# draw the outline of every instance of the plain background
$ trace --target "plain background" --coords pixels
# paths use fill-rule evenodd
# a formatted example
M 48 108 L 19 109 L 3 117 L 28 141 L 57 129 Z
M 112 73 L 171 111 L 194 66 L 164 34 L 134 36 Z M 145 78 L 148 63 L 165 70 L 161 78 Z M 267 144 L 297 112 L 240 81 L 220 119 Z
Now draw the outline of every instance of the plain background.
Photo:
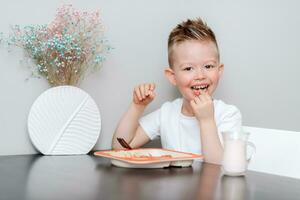
M 293 0 L 282 1 L 278 0 L 211 0 L 207 1 L 195 0 L 154 0 L 150 1 L 130 0 L 124 1 L 112 0 L 66 1 L 52 0 L 45 1 L 31 0 L 23 1 L 12 0 L 1 1 L 0 14 L 0 31 L 7 35 L 10 25 L 46 24 L 53 20 L 58 7 L 66 3 L 71 3 L 78 9 L 90 11 L 99 9 L 106 29 L 106 35 L 114 49 L 108 56 L 103 68 L 98 72 L 87 77 L 79 87 L 83 89 L 93 97 L 100 109 L 102 120 L 102 128 L 100 137 L 94 149 L 109 149 L 113 132 L 120 118 L 127 108 L 132 98 L 132 90 L 135 85 L 144 82 L 155 82 L 157 86 L 157 97 L 147 110 L 147 113 L 157 108 L 165 101 L 175 99 L 178 95 L 176 89 L 172 88 L 163 75 L 163 71 L 167 64 L 167 42 L 168 34 L 175 25 L 188 18 L 202 17 L 215 32 L 219 43 L 221 59 L 225 66 L 225 72 L 214 98 L 223 100 L 227 103 L 236 105 L 242 112 L 244 125 L 250 126 L 295 131 L 300 131 L 300 99 L 299 90 L 300 58 L 300 27 L 299 1 Z M 37 97 L 49 87 L 45 79 L 30 79 L 26 81 L 30 74 L 29 69 L 20 60 L 24 59 L 20 50 L 14 50 L 9 53 L 6 49 L 0 48 L 0 55 L 0 155 L 37 153 L 29 140 L 26 124 L 29 111 L 32 104 Z

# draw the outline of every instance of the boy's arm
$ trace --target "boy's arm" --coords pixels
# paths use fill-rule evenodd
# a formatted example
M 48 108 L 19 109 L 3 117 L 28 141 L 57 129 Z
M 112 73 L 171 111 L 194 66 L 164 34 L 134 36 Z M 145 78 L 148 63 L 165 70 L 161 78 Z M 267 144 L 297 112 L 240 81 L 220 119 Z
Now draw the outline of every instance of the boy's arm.
M 146 107 L 142 105 L 138 105 L 132 102 L 130 105 L 128 110 L 122 118 L 118 125 L 113 137 L 112 144 L 112 148 L 115 149 L 122 149 L 123 147 L 118 143 L 117 138 L 120 137 L 124 139 L 129 143 L 131 147 L 135 148 L 139 146 L 141 146 L 146 143 L 150 140 L 149 138 L 140 126 L 139 127 L 138 121 L 143 112 L 145 108 Z
M 117 127 L 112 140 L 112 149 L 123 149 L 123 147 L 118 143 L 117 138 L 120 137 L 124 139 L 134 148 L 140 147 L 149 141 L 150 139 L 144 131 L 139 125 L 138 121 L 145 109 L 148 104 L 154 99 L 155 95 L 154 90 L 156 85 L 152 83 L 145 83 L 147 84 L 142 84 L 136 87 L 135 88 L 133 94 L 133 101 L 130 105 L 129 108 L 120 121 Z
M 195 99 L 191 101 L 191 105 L 193 109 L 195 115 L 199 122 L 201 135 L 200 133 L 201 140 L 202 152 L 202 153 L 204 157 L 204 161 L 209 163 L 220 164 L 221 164 L 223 155 L 223 148 L 218 135 L 218 132 L 216 124 L 214 117 L 214 107 L 212 98 L 207 94 L 203 94 L 198 97 L 195 97 Z
M 217 129 L 216 124 L 214 118 L 210 119 L 204 119 L 200 121 L 201 140 L 202 152 L 204 157 L 204 161 L 210 163 L 217 164 L 221 164 L 223 155 L 223 148 L 219 138 Z

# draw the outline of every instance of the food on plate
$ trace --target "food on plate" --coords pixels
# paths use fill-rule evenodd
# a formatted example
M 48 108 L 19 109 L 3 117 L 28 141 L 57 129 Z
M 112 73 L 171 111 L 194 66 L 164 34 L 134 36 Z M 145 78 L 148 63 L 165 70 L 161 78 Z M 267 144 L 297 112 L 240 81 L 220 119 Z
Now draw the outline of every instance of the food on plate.
M 124 158 L 130 160 L 155 160 L 168 159 L 172 158 L 172 155 L 166 154 L 151 154 L 150 152 L 142 151 L 130 151 L 122 150 L 115 153 L 117 154 L 113 155 L 122 158 Z
M 135 160 L 154 160 L 169 159 L 173 157 L 170 155 L 166 155 L 154 156 L 150 154 L 148 155 L 132 155 L 127 157 L 127 156 L 124 158 L 128 159 Z

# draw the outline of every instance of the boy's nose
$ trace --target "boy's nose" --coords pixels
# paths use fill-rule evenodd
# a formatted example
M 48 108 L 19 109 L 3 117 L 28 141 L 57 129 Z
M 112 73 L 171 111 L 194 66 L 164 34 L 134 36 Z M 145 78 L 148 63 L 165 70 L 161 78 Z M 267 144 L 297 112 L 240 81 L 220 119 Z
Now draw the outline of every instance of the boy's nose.
M 195 76 L 198 78 L 196 79 L 200 79 L 205 77 L 205 73 L 203 69 L 204 68 L 199 67 L 199 69 L 198 67 L 196 71 L 195 69 Z

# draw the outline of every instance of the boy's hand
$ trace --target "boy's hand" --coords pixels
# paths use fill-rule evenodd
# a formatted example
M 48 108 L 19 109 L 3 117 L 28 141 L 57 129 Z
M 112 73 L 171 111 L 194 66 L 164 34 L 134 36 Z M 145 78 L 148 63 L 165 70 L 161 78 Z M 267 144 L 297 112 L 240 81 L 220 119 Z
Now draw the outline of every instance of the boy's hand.
M 141 105 L 146 106 L 155 98 L 155 94 L 154 92 L 155 88 L 155 84 L 153 83 L 144 83 L 146 84 L 141 84 L 137 86 L 134 88 L 133 97 L 133 102 L 137 105 Z
M 190 101 L 190 103 L 196 118 L 200 121 L 206 119 L 214 119 L 214 107 L 212 97 L 207 93 L 209 92 L 205 92 L 205 93 L 195 97 L 194 99 Z

